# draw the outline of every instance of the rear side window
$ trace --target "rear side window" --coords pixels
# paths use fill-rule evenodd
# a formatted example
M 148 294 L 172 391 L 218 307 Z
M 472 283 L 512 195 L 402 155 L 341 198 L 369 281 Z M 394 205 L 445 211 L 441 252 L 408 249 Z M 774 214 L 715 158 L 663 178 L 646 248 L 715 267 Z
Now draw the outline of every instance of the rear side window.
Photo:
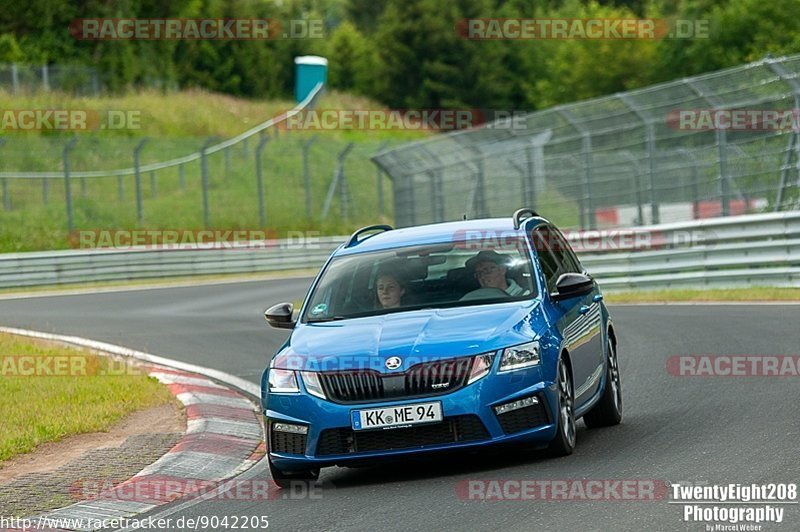
M 548 292 L 554 292 L 556 283 L 561 268 L 559 260 L 551 248 L 546 228 L 536 228 L 532 234 L 532 245 L 537 255 L 547 284 Z
M 532 233 L 532 241 L 533 247 L 538 256 L 546 281 L 549 292 L 554 292 L 558 278 L 565 273 L 583 273 L 583 268 L 567 241 L 559 231 L 552 226 L 544 225 L 535 229 Z
M 556 255 L 563 266 L 566 272 L 575 273 L 581 273 L 585 270 L 580 263 L 575 253 L 561 232 L 552 227 L 548 228 L 550 238 L 553 243 L 552 247 Z

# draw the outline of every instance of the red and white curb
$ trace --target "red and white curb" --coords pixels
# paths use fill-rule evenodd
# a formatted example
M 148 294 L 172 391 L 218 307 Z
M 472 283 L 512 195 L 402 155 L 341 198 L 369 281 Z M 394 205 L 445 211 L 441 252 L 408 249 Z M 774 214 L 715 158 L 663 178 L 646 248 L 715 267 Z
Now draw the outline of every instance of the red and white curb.
M 166 386 L 186 407 L 187 431 L 178 443 L 165 455 L 130 479 L 120 484 L 105 486 L 93 481 L 78 482 L 70 488 L 76 499 L 86 499 L 66 507 L 29 518 L 33 523 L 48 523 L 47 530 L 91 530 L 95 528 L 73 525 L 64 529 L 63 523 L 88 523 L 133 517 L 185 496 L 196 495 L 211 485 L 216 485 L 247 470 L 264 457 L 263 427 L 259 407 L 241 393 L 198 372 L 155 364 L 153 359 L 168 360 L 137 351 L 139 360 L 147 359 L 143 369 Z M 131 350 L 80 338 L 1 327 L 0 331 L 88 347 L 99 351 L 118 355 L 125 350 L 128 357 Z M 218 377 L 222 372 L 193 367 Z M 174 366 L 192 366 L 176 361 L 168 361 Z M 242 380 L 232 376 L 225 376 L 238 383 Z M 99 345 L 114 347 L 113 351 Z M 251 388 L 258 387 L 248 382 Z

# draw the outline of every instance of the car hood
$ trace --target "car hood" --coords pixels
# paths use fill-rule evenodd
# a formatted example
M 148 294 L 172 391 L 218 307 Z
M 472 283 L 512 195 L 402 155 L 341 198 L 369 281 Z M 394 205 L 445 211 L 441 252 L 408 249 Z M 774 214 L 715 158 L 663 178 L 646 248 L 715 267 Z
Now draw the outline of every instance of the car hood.
M 273 367 L 317 371 L 332 371 L 370 368 L 383 372 L 399 372 L 421 362 L 492 352 L 502 348 L 530 341 L 543 322 L 539 300 L 441 309 L 427 309 L 313 324 L 299 324 L 294 330 L 285 349 L 275 356 Z M 401 364 L 389 371 L 386 367 L 386 359 L 399 356 Z

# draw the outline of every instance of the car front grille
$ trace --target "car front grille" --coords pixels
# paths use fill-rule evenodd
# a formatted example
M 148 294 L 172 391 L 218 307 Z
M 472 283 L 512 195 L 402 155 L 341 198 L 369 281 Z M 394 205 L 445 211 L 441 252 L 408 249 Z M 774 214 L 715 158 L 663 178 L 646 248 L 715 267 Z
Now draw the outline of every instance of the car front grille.
M 341 455 L 374 451 L 386 451 L 399 449 L 420 448 L 436 445 L 489 439 L 489 434 L 479 418 L 473 414 L 446 418 L 440 423 L 401 428 L 365 431 L 354 431 L 349 428 L 329 429 L 322 431 L 316 452 L 316 456 Z
M 348 403 L 389 401 L 404 398 L 433 396 L 454 391 L 466 385 L 468 379 L 473 357 L 465 357 L 454 359 L 417 364 L 403 373 L 391 374 L 382 374 L 373 370 L 362 370 L 320 373 L 319 378 L 326 396 L 329 400 L 339 403 Z
M 270 429 L 270 452 L 285 454 L 293 454 L 304 455 L 306 451 L 307 437 L 305 434 L 300 434 L 277 431 Z
M 497 418 L 504 433 L 511 434 L 534 428 L 540 426 L 549 424 L 550 420 L 548 411 L 545 405 L 543 396 L 537 395 L 539 403 L 498 415 Z

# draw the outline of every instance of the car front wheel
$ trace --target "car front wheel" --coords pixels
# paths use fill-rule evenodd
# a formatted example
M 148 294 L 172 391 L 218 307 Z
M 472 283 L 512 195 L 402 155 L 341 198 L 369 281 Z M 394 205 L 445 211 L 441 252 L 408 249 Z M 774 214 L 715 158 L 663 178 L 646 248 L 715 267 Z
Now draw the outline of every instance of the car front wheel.
M 620 423 L 622 418 L 622 392 L 617 353 L 613 342 L 609 338 L 608 345 L 608 356 L 605 388 L 602 396 L 598 403 L 588 412 L 584 416 L 584 422 L 588 428 L 596 428 L 616 425 Z
M 556 436 L 547 449 L 552 456 L 564 456 L 572 454 L 574 450 L 576 442 L 576 424 L 574 412 L 574 396 L 570 373 L 566 363 L 562 357 L 558 364 L 558 374 L 557 378 L 558 390 L 558 416 Z

